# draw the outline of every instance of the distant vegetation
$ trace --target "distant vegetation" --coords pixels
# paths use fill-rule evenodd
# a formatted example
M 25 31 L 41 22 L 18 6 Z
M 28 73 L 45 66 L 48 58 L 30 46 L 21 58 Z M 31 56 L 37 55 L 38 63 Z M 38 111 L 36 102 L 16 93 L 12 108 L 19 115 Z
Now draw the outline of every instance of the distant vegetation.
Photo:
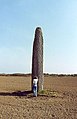
M 77 74 L 54 74 L 44 73 L 45 76 L 56 76 L 61 77 L 68 76 L 77 77 Z
M 1 76 L 21 76 L 26 77 L 24 76 L 28 77 L 26 76 L 31 76 L 31 74 L 24 74 L 20 73 L 8 74 L 3 73 L 1 74 L 0 75 Z
M 54 74 L 44 73 L 44 76 L 51 76 L 55 77 L 53 76 L 61 77 L 68 76 L 77 77 L 77 74 Z M 30 73 L 26 74 L 22 73 L 18 73 L 8 74 L 3 73 L 1 74 L 0 75 L 1 76 L 20 76 L 27 77 L 32 75 Z

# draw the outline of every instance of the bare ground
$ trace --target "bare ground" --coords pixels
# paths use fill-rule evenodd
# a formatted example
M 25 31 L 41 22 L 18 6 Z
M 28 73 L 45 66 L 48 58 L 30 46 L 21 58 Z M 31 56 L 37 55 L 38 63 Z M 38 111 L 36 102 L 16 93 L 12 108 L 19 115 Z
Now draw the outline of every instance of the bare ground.
M 33 94 L 30 92 L 31 88 L 31 77 L 17 77 L 8 76 L 10 77 L 0 76 L 0 119 L 77 119 L 77 77 L 61 77 L 53 76 L 55 77 L 49 76 L 45 77 L 44 86 L 44 92 L 39 93 L 38 96 L 39 97 L 33 97 Z

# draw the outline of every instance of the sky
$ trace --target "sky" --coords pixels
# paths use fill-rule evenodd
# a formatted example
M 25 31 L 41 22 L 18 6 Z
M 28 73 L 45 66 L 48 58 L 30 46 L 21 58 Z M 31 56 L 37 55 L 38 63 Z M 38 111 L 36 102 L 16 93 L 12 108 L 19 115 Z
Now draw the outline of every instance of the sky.
M 33 42 L 34 38 L 35 30 L 38 26 L 42 28 L 44 44 L 44 58 L 43 56 L 44 62 L 44 66 L 43 68 L 45 73 L 57 73 L 70 74 L 77 73 L 77 0 L 37 0 L 39 1 L 33 0 L 0 0 L 0 73 L 31 73 L 32 55 Z

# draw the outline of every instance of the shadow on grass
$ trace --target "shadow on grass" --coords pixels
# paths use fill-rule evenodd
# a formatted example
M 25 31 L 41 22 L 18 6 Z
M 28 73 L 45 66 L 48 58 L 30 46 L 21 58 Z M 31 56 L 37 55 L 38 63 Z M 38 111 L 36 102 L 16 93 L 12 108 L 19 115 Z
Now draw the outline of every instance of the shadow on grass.
M 0 96 L 26 96 L 33 93 L 31 92 L 33 91 L 17 91 L 15 92 L 0 92 Z
M 0 96 L 15 96 L 22 97 L 33 98 L 34 97 L 32 91 L 30 90 L 26 91 L 22 91 L 8 92 L 0 92 Z M 45 98 L 50 97 L 51 97 L 54 98 L 52 97 L 58 98 L 56 97 L 62 98 L 64 97 L 56 92 L 44 91 L 40 91 L 42 92 L 38 92 L 38 96 L 36 97 L 47 97 Z

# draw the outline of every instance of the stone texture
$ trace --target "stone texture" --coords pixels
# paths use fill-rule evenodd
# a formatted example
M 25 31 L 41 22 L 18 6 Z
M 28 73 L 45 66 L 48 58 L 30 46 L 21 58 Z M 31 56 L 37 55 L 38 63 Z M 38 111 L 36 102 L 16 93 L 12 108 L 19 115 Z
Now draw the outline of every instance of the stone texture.
M 36 75 L 38 78 L 38 90 L 43 90 L 43 79 L 44 81 L 43 74 L 43 38 L 42 31 L 40 27 L 37 27 L 35 31 L 35 36 L 33 46 L 33 50 L 32 63 L 32 85 L 33 83 L 33 79 Z

